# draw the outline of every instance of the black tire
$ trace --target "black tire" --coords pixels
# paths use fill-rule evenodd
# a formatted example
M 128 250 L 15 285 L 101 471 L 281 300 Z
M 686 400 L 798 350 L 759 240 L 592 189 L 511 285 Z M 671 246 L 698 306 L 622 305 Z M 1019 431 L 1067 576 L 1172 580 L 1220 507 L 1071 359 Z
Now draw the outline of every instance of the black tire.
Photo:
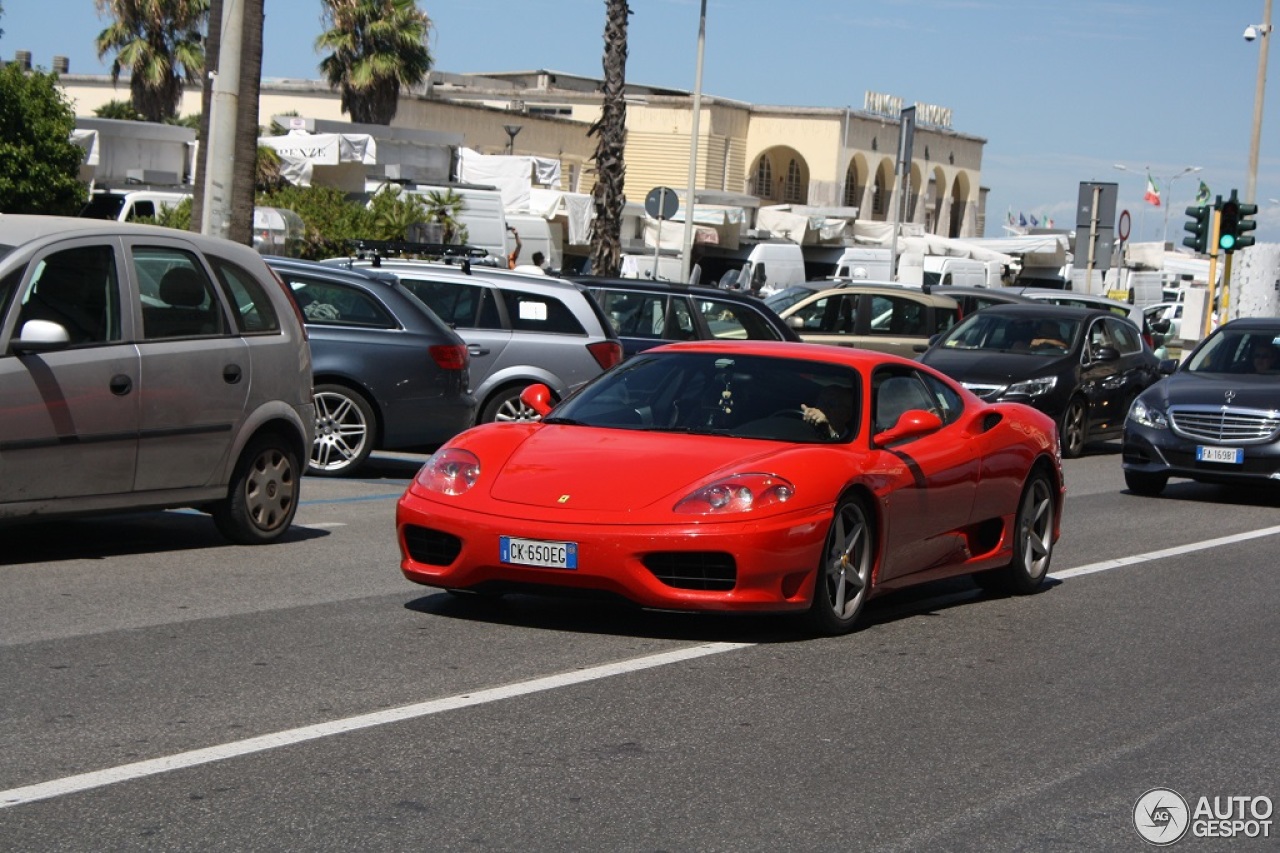
M 1009 565 L 1000 569 L 975 575 L 974 580 L 983 588 L 998 593 L 1024 595 L 1033 593 L 1041 587 L 1048 573 L 1053 551 L 1053 534 L 1056 509 L 1052 481 L 1043 471 L 1036 471 L 1031 475 L 1021 495 L 1012 533 L 1014 538 L 1013 557 Z
M 279 538 L 288 530 L 296 513 L 300 479 L 302 471 L 298 454 L 283 436 L 268 433 L 254 437 L 245 447 L 236 465 L 226 498 L 212 507 L 212 517 L 219 531 L 233 543 L 245 545 L 266 544 Z
M 1079 397 L 1073 397 L 1069 402 L 1067 407 L 1063 414 L 1059 425 L 1060 443 L 1063 458 L 1078 458 L 1083 454 L 1088 438 L 1087 408 L 1083 399 Z
M 1126 470 L 1124 476 L 1127 488 L 1132 492 L 1138 495 L 1152 497 L 1159 496 L 1167 485 L 1169 478 L 1167 474 L 1142 472 Z
M 524 404 L 520 399 L 520 395 L 526 386 L 521 385 L 503 387 L 493 394 L 484 407 L 480 421 L 481 423 L 523 421 L 538 421 L 540 417 L 535 410 Z
M 362 395 L 343 385 L 323 384 L 315 387 L 313 393 L 316 415 L 315 434 L 307 472 L 320 476 L 343 476 L 354 474 L 371 454 L 377 433 L 377 420 L 372 407 Z
M 809 627 L 822 635 L 840 635 L 853 630 L 870 590 L 872 569 L 875 559 L 875 530 L 865 503 L 857 497 L 845 497 L 838 503 L 826 539 L 816 575 L 812 601 L 807 617 Z

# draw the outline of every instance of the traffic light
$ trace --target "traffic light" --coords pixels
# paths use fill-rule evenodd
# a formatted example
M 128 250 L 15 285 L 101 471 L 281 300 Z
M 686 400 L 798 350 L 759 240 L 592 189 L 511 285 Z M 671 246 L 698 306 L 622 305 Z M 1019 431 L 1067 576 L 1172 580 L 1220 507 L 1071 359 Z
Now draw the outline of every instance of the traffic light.
M 1203 254 L 1207 252 L 1212 214 L 1213 208 L 1208 205 L 1186 207 L 1186 212 L 1190 219 L 1184 226 L 1184 230 L 1191 232 L 1193 236 L 1183 238 L 1183 245 L 1193 248 L 1196 253 Z
M 1234 249 L 1239 250 L 1254 245 L 1255 241 L 1254 237 L 1245 233 L 1256 229 L 1257 225 L 1256 221 L 1248 218 L 1256 214 L 1258 209 L 1256 204 L 1239 203 L 1237 208 L 1238 212 Z
M 1231 254 L 1235 249 L 1237 244 L 1240 213 L 1240 206 L 1234 189 L 1230 198 L 1222 203 L 1220 217 L 1218 246 L 1224 253 Z

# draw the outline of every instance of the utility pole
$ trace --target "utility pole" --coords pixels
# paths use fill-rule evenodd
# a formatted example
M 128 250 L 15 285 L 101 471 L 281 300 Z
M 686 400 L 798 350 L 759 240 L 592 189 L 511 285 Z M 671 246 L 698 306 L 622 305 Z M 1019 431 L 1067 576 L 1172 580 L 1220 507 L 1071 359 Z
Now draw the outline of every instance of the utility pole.
M 235 160 L 235 146 L 240 83 L 240 73 L 244 15 L 243 0 L 223 0 L 217 71 L 211 72 L 212 84 L 208 135 L 204 160 L 203 205 L 201 211 L 201 233 L 226 238 L 230 231 Z

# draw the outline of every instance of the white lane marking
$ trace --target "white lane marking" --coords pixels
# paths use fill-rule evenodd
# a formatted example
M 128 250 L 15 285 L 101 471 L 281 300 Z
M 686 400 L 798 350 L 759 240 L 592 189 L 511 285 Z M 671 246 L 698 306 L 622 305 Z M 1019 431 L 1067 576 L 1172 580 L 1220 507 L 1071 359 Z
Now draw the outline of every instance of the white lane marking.
M 710 643 L 472 692 L 275 733 L 46 782 L 0 792 L 0 809 L 263 751 L 339 734 L 573 685 L 749 647 L 753 643 Z
M 754 646 L 754 643 L 710 643 L 683 649 L 584 669 L 348 718 L 107 769 L 0 792 L 0 808 L 4 808 L 263 751 L 348 732 L 544 691 Z M 1053 579 L 1060 580 L 1096 573 L 1257 538 L 1280 534 L 1280 525 L 1204 541 L 1091 564 L 1050 574 Z
M 319 523 L 303 524 L 294 524 L 297 526 L 307 529 L 327 529 L 347 526 L 347 523 L 341 522 L 317 522 Z
M 1280 526 L 1274 526 L 1175 547 L 1090 564 L 1058 572 L 1051 572 L 1049 577 L 1059 580 L 1100 572 L 1173 556 L 1184 554 L 1263 537 L 1280 534 Z

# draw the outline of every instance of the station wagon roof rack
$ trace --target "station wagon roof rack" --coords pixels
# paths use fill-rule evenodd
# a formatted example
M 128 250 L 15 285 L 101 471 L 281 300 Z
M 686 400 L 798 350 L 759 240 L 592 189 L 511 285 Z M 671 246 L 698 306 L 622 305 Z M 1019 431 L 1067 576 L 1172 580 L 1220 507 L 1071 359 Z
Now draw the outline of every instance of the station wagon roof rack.
M 450 264 L 459 264 L 469 273 L 471 262 L 496 263 L 485 249 L 471 245 L 361 239 L 349 240 L 354 259 L 371 261 L 372 266 L 379 267 L 383 259 L 398 258 L 407 258 L 438 261 Z

